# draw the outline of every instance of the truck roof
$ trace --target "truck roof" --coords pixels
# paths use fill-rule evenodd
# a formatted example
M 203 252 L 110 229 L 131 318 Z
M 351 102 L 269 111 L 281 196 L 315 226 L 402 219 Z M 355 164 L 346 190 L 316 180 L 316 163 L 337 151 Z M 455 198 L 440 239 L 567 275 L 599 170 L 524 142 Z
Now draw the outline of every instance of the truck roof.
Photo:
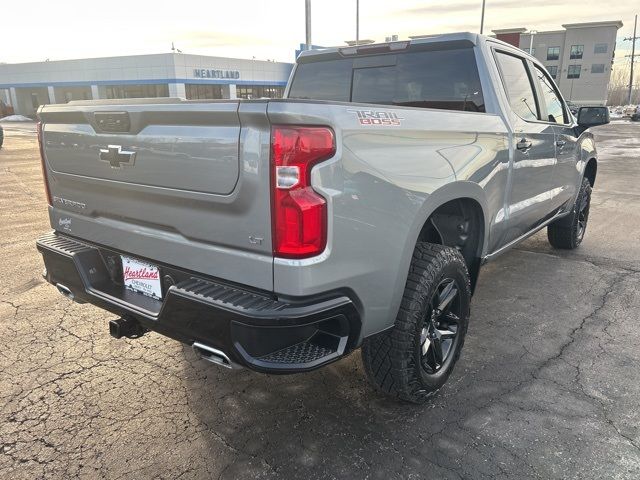
M 456 32 L 451 33 L 413 36 L 406 40 L 368 44 L 356 46 L 342 46 L 302 51 L 298 57 L 295 63 L 309 63 L 343 57 L 379 54 L 405 51 L 447 47 L 452 48 L 459 48 L 465 46 L 475 46 L 482 42 L 490 41 L 510 48 L 514 46 L 492 37 L 471 32 Z

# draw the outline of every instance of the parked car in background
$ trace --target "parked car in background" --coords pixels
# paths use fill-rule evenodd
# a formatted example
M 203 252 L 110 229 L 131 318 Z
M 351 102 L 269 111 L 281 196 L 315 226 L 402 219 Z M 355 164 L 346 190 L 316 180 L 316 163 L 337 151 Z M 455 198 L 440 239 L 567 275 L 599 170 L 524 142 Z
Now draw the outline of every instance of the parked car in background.
M 571 102 L 567 101 L 566 103 L 568 108 L 572 115 L 573 114 L 575 116 L 577 115 L 579 108 L 579 107 Z
M 0 125 L 0 148 L 2 148 L 4 139 L 4 133 L 2 125 Z
M 409 41 L 302 52 L 299 57 L 283 99 L 193 102 L 176 99 L 79 101 L 40 107 L 39 137 L 52 231 L 36 241 L 46 266 L 45 279 L 71 300 L 92 303 L 121 317 L 109 324 L 113 337 L 139 337 L 151 329 L 190 345 L 203 358 L 230 369 L 240 366 L 267 373 L 294 373 L 320 368 L 361 346 L 365 372 L 377 390 L 411 402 L 423 403 L 443 386 L 460 355 L 469 323 L 471 298 L 481 266 L 546 226 L 552 247 L 576 249 L 585 235 L 598 164 L 594 138 L 587 128 L 610 121 L 607 107 L 581 107 L 575 120 L 544 65 L 518 48 L 489 37 L 467 33 L 440 35 Z
M 5 118 L 3 117 L 9 116 L 14 114 L 14 110 L 13 107 L 5 103 L 4 101 L 0 100 L 0 119 Z
M 640 105 L 636 106 L 635 110 L 631 115 L 631 120 L 634 121 L 640 121 Z

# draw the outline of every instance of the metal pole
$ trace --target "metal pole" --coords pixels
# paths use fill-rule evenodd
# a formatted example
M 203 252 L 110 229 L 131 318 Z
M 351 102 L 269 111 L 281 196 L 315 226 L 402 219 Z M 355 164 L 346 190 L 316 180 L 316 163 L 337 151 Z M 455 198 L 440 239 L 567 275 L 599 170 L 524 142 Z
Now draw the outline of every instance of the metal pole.
M 637 26 L 637 21 L 638 17 L 637 14 L 635 15 L 634 30 L 632 41 L 631 65 L 630 72 L 629 88 L 628 97 L 628 104 L 632 103 L 633 84 L 634 76 L 635 46 Z
M 571 80 L 571 86 L 569 98 L 569 101 L 572 101 L 572 96 L 574 81 L 573 77 Z
M 306 38 L 306 49 L 310 51 L 312 43 L 311 36 L 311 0 L 305 0 L 305 16 Z
M 533 30 L 530 34 L 530 43 L 529 54 L 532 55 L 533 55 L 533 39 L 534 35 Z
M 533 45 L 534 35 L 538 33 L 538 31 L 534 29 L 529 32 L 530 36 L 530 41 L 529 54 L 533 56 Z
M 359 43 L 359 0 L 356 0 L 356 45 L 360 44 Z
M 482 3 L 481 23 L 480 28 L 480 34 L 483 34 L 484 21 L 485 11 L 485 4 L 486 0 L 483 0 Z

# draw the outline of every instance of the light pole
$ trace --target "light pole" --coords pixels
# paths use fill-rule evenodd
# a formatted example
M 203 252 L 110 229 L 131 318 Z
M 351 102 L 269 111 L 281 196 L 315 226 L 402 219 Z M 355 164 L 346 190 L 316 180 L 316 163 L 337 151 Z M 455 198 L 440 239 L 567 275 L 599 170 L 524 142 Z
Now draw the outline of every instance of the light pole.
M 305 16 L 306 38 L 306 50 L 310 50 L 312 45 L 311 36 L 311 0 L 305 0 Z
M 570 93 L 569 97 L 569 101 L 572 101 L 572 96 L 574 81 L 576 79 L 572 78 L 571 80 Z
M 359 0 L 356 0 L 356 47 L 359 43 Z
M 636 35 L 637 29 L 637 20 L 639 16 L 635 15 L 634 26 L 634 31 L 632 39 L 631 38 L 632 44 L 631 62 L 630 75 L 628 96 L 628 104 L 631 104 L 632 101 L 633 91 L 634 64 L 636 55 L 635 54 L 635 42 L 637 38 L 640 38 Z
M 481 21 L 480 30 L 480 34 L 483 34 L 484 19 L 485 13 L 485 6 L 486 0 L 483 0 L 482 3 Z
M 537 30 L 531 30 L 530 33 L 530 43 L 529 54 L 533 56 L 533 41 L 534 35 L 538 33 Z

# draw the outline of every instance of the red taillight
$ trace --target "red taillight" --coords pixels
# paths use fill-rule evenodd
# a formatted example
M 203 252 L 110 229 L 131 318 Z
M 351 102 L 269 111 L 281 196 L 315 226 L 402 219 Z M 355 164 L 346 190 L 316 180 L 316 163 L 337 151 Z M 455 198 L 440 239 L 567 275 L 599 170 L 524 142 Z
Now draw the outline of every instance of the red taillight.
M 45 192 L 48 204 L 52 205 L 51 193 L 50 192 L 47 174 L 46 169 L 44 151 L 43 128 L 42 122 L 39 121 L 37 124 L 37 134 L 39 146 L 40 155 L 41 159 L 41 166 L 44 184 Z
M 327 159 L 335 154 L 335 145 L 333 131 L 327 127 L 282 126 L 272 126 L 271 150 L 272 174 L 272 202 L 273 248 L 275 256 L 290 258 L 301 258 L 314 256 L 322 252 L 326 246 L 327 234 L 327 209 L 325 199 L 312 189 L 310 176 L 312 167 L 319 162 Z

